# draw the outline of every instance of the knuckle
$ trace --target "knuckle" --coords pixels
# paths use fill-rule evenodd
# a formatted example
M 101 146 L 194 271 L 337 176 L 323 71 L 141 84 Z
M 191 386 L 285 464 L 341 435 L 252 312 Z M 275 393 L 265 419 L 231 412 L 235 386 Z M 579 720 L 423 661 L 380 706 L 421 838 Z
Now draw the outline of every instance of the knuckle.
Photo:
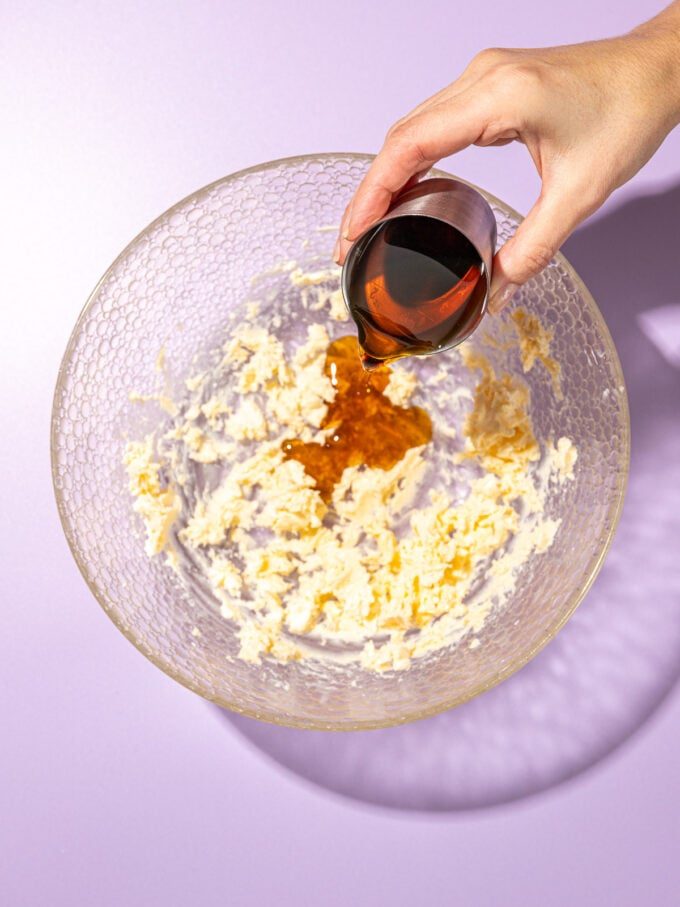
M 420 131 L 420 124 L 417 117 L 412 117 L 407 120 L 400 121 L 393 126 L 387 135 L 385 144 L 394 150 L 414 164 L 422 162 L 424 158 L 419 141 Z
M 385 143 L 392 141 L 396 134 L 397 138 L 402 130 L 403 131 L 407 123 L 407 118 L 403 117 L 395 122 L 387 131 L 385 138 Z
M 530 92 L 542 87 L 545 81 L 545 74 L 543 68 L 540 64 L 532 60 L 523 59 L 514 61 L 507 64 L 504 68 L 503 77 L 505 82 L 513 91 Z
M 547 243 L 538 241 L 533 243 L 531 246 L 524 250 L 522 258 L 527 277 L 533 276 L 541 272 L 549 265 L 555 254 L 555 250 Z
M 476 54 L 471 61 L 469 68 L 484 69 L 492 68 L 503 63 L 508 59 L 509 51 L 505 49 L 496 47 L 492 47 L 484 49 Z
M 546 75 L 542 66 L 536 61 L 513 57 L 497 64 L 486 71 L 482 77 L 487 91 L 490 95 L 503 98 L 516 103 L 518 99 L 526 99 L 534 97 L 544 88 Z
M 569 172 L 561 177 L 560 195 L 566 200 L 566 207 L 569 212 L 571 224 L 577 224 L 597 210 L 604 202 L 612 190 L 608 187 L 608 182 L 593 164 L 585 159 Z
M 386 137 L 386 141 L 393 144 L 407 144 L 412 140 L 414 133 L 414 128 L 411 120 L 404 119 L 398 121 L 389 130 Z
M 583 219 L 589 216 L 602 206 L 609 194 L 607 188 L 594 178 L 585 185 L 580 192 L 578 210 L 579 216 Z

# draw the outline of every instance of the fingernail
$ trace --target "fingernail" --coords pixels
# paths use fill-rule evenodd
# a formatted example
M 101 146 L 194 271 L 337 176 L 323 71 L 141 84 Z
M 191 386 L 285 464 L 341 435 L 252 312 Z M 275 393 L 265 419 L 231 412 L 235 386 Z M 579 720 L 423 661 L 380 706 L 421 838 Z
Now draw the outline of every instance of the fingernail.
M 353 207 L 354 200 L 352 199 L 346 210 L 341 223 L 340 234 L 342 239 L 349 240 L 348 233 L 349 225 L 352 217 Z
M 339 264 L 340 252 L 340 237 L 336 240 L 332 255 L 333 261 Z
M 519 288 L 518 284 L 509 283 L 500 288 L 493 294 L 489 300 L 488 307 L 489 312 L 494 315 L 498 314 L 505 308 Z
M 369 225 L 364 223 L 364 221 L 360 219 L 359 221 L 354 217 L 349 219 L 342 237 L 347 242 L 352 243 L 358 239 L 359 237 Z

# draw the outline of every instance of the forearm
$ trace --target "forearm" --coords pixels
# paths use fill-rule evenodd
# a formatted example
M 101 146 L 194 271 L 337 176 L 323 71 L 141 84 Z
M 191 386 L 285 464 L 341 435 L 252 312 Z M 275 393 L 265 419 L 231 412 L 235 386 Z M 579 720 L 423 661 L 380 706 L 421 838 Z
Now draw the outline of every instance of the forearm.
M 680 123 L 680 0 L 675 0 L 671 4 L 652 19 L 635 28 L 624 40 L 629 40 L 632 48 L 653 74 L 657 81 L 658 101 L 668 115 L 668 131 Z

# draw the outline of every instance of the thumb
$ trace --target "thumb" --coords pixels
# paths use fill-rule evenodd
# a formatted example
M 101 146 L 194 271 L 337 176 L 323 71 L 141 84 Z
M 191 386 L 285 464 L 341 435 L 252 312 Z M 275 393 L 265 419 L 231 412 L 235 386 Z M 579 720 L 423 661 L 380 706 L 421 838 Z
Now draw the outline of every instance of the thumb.
M 508 303 L 518 288 L 531 278 L 537 275 L 548 265 L 563 243 L 578 225 L 596 206 L 589 207 L 584 204 L 582 193 L 554 188 L 549 190 L 544 186 L 541 196 L 513 235 L 495 255 L 488 310 L 493 314 L 499 313 Z

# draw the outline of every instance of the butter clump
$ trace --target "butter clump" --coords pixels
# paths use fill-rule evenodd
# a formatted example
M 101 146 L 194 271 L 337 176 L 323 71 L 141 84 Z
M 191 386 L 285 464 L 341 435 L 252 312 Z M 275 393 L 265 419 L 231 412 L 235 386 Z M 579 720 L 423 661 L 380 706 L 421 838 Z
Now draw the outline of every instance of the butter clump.
M 455 501 L 428 478 L 428 446 L 412 448 L 390 469 L 347 466 L 327 505 L 300 461 L 285 458 L 280 445 L 287 436 L 323 444 L 332 429 L 319 429 L 337 390 L 325 367 L 330 332 L 324 324 L 310 323 L 304 341 L 292 350 L 266 327 L 245 322 L 222 346 L 217 372 L 206 370 L 185 381 L 190 400 L 173 410 L 174 424 L 161 438 L 172 450 L 168 470 L 185 479 L 186 463 L 197 463 L 219 471 L 219 477 L 182 501 L 171 483 L 163 483 L 153 437 L 127 445 L 124 459 L 136 508 L 145 523 L 149 556 L 168 549 L 170 528 L 205 576 L 225 618 L 236 623 L 241 659 L 256 664 L 265 656 L 284 662 L 309 657 L 309 646 L 336 643 L 351 647 L 365 670 L 404 670 L 416 659 L 480 630 L 493 610 L 512 592 L 519 567 L 533 554 L 548 550 L 560 523 L 542 516 L 545 492 L 532 476 L 540 461 L 559 483 L 572 478 L 578 451 L 567 437 L 541 449 L 530 420 L 530 391 L 522 379 L 497 371 L 488 358 L 463 346 L 463 364 L 479 376 L 470 402 L 467 387 L 457 388 L 456 398 L 468 408 L 454 460 L 476 470 L 462 499 Z M 347 317 L 340 289 L 329 289 L 338 269 L 306 273 L 287 262 L 280 270 L 305 295 L 304 306 L 313 312 L 327 307 L 333 323 Z M 550 334 L 536 317 L 520 310 L 513 313 L 523 370 L 527 373 L 540 360 L 559 389 L 559 365 L 550 358 Z M 408 368 L 395 367 L 384 392 L 393 404 L 404 407 L 417 389 L 417 375 Z M 438 427 L 440 438 L 458 438 L 454 427 Z M 224 386 L 210 386 L 216 373 Z M 435 375 L 433 389 L 447 378 Z
M 128 473 L 130 491 L 134 498 L 134 510 L 142 517 L 146 530 L 145 552 L 150 556 L 158 554 L 168 548 L 170 530 L 180 510 L 179 498 L 173 488 L 163 486 L 160 479 L 161 464 L 154 459 L 153 440 L 150 436 L 140 442 L 129 442 L 126 447 L 123 461 Z
M 561 366 L 550 354 L 550 347 L 554 332 L 550 329 L 543 326 L 537 316 L 529 313 L 521 307 L 511 313 L 519 344 L 520 357 L 524 373 L 530 372 L 537 361 L 541 363 L 548 372 L 551 378 L 555 395 L 559 401 L 563 398 L 561 383 Z

